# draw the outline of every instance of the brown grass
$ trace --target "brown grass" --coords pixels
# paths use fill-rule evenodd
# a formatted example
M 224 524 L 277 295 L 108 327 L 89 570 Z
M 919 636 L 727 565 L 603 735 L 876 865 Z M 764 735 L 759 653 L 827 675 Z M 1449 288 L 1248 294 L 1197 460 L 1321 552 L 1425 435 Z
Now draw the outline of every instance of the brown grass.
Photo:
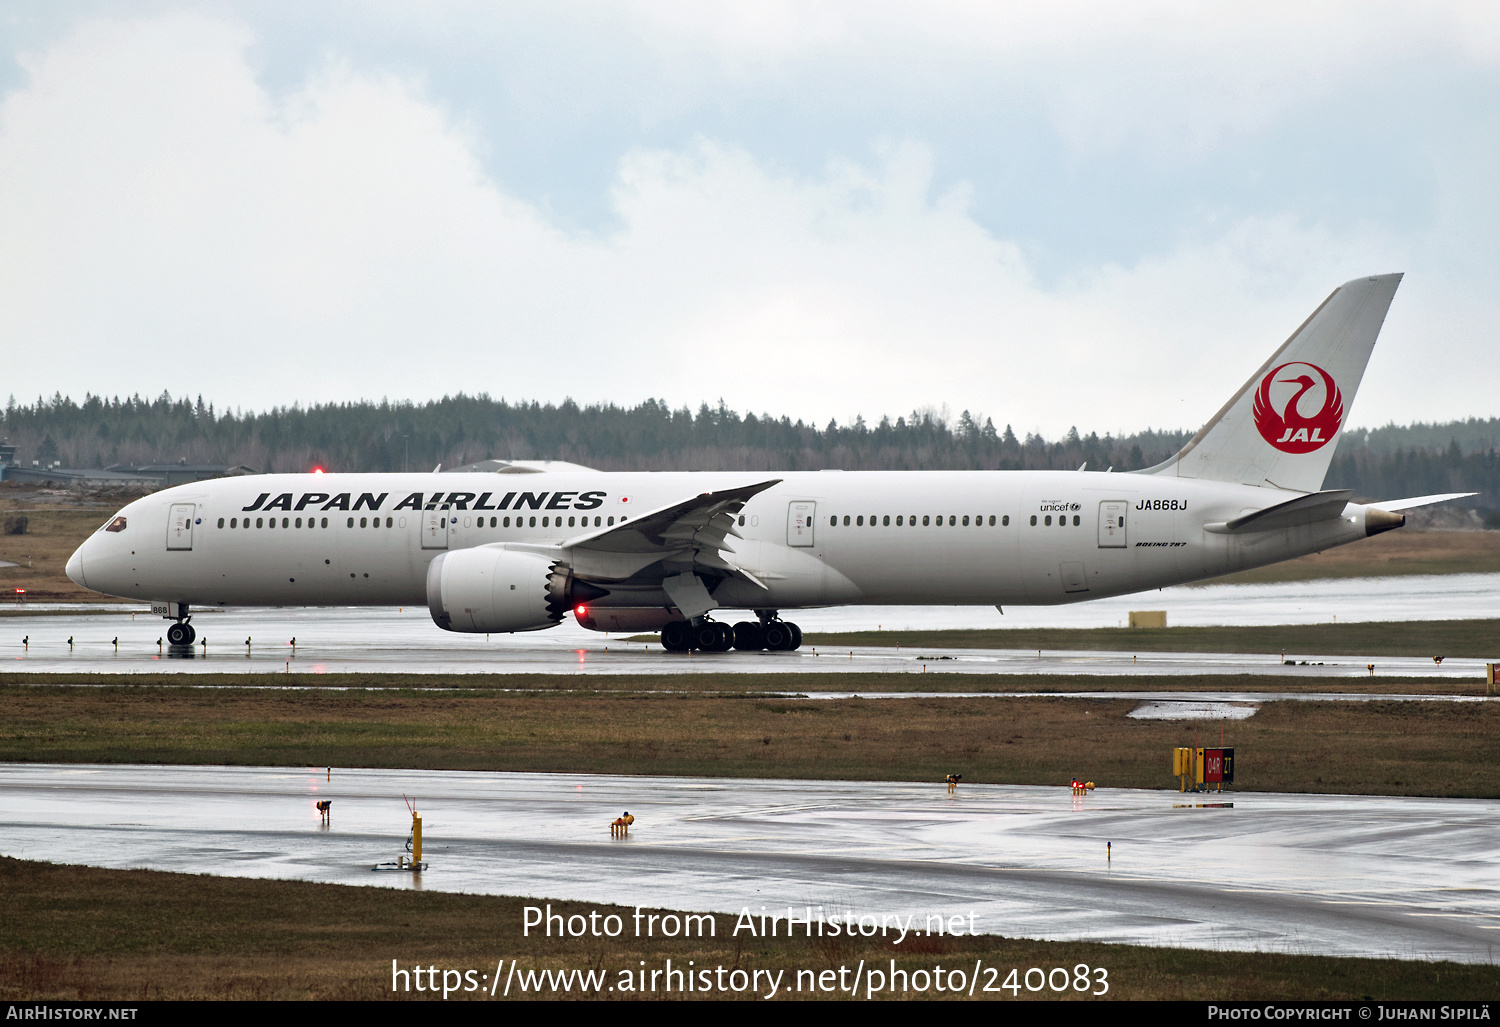
M 949 772 L 963 773 L 965 781 L 1061 785 L 1076 773 L 1107 787 L 1171 788 L 1170 750 L 1176 746 L 1224 741 L 1238 750 L 1238 788 L 1252 790 L 1485 797 L 1500 795 L 1500 783 L 1481 770 L 1500 759 L 1500 704 L 1384 701 L 1267 703 L 1249 720 L 1224 724 L 1131 720 L 1134 699 L 978 698 L 861 699 L 817 701 L 749 696 L 514 694 L 463 692 L 283 692 L 163 688 L 0 688 L 0 761 L 394 767 L 438 769 L 865 780 L 940 780 Z
M 1195 627 L 1066 629 L 1062 628 L 1031 628 L 928 631 L 871 631 L 836 633 L 807 633 L 803 646 L 836 651 L 839 646 L 898 646 L 915 654 L 923 647 L 1060 651 L 1093 650 L 1126 652 L 1206 652 L 1252 654 L 1291 658 L 1330 655 L 1500 658 L 1500 620 L 1466 620 Z
M 1243 691 L 1277 693 L 1404 694 L 1481 696 L 1486 687 L 1478 670 L 1472 678 L 1368 676 L 1316 677 L 1293 671 L 1276 672 L 1280 657 L 1271 656 L 1271 674 L 1125 675 L 922 673 L 923 663 L 936 669 L 942 657 L 928 649 L 913 648 L 908 670 L 899 672 L 789 673 L 774 674 L 722 673 L 676 674 L 596 675 L 577 673 L 489 674 L 439 674 L 364 672 L 334 673 L 103 673 L 33 672 L 0 666 L 0 687 L 117 686 L 126 690 L 161 688 L 237 688 L 277 691 L 289 688 L 386 692 L 534 693 L 582 698 L 639 693 L 695 697 L 794 696 L 823 692 L 851 692 L 859 695 L 896 692 L 961 693 L 1139 692 L 1146 689 L 1191 692 Z M 825 654 L 831 659 L 842 658 L 835 648 Z M 733 662 L 737 655 L 729 654 L 718 658 Z
M 1500 991 L 1500 969 L 1485 966 L 1030 941 L 992 936 L 913 939 L 898 947 L 888 939 L 733 938 L 734 917 L 721 916 L 713 939 L 635 938 L 629 928 L 620 939 L 522 937 L 522 908 L 545 900 L 59 866 L 0 858 L 0 998 L 9 1000 L 338 999 L 431 998 L 431 994 L 391 993 L 391 962 L 493 974 L 497 959 L 517 959 L 528 969 L 601 969 L 615 983 L 622 969 L 661 968 L 669 957 L 676 966 L 783 970 L 787 981 L 800 969 L 819 971 L 847 966 L 851 977 L 857 961 L 910 971 L 939 964 L 972 969 L 975 960 L 1007 970 L 1084 964 L 1108 969 L 1109 999 L 1485 999 Z M 616 913 L 629 922 L 629 908 L 553 901 L 554 913 Z M 621 992 L 550 997 L 623 998 Z M 1023 993 L 1022 998 L 1054 998 L 1051 992 Z M 484 998 L 482 991 L 450 998 Z
M 1311 579 L 1419 574 L 1500 573 L 1500 531 L 1455 531 L 1403 529 L 1384 533 L 1325 551 L 1267 567 L 1237 573 L 1214 579 L 1212 583 L 1260 583 Z
M 53 602 L 88 602 L 115 601 L 77 585 L 67 578 L 65 568 L 68 559 L 84 540 L 109 519 L 109 512 L 101 509 L 39 509 L 16 507 L 0 511 L 0 522 L 11 516 L 25 516 L 28 520 L 26 533 L 19 535 L 0 534 L 0 561 L 19 564 L 15 567 L 0 567 L 0 595 L 11 597 L 15 588 L 25 588 L 29 600 Z

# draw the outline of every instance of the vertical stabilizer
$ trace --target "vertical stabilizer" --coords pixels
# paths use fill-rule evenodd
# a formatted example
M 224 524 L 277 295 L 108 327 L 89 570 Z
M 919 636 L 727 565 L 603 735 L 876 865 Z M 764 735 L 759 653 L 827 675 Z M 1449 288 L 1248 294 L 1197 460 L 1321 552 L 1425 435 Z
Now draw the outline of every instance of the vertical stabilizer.
M 1240 483 L 1306 492 L 1320 490 L 1340 433 L 1402 274 L 1389 274 L 1353 280 L 1336 289 L 1183 449 L 1168 461 L 1141 472 Z

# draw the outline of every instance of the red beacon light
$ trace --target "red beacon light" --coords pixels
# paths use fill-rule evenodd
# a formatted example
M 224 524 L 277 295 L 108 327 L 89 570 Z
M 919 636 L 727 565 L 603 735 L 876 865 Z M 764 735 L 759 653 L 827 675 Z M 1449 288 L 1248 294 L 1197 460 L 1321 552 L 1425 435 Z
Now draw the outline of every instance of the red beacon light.
M 324 474 L 325 472 L 324 468 L 320 467 L 315 467 L 311 473 L 318 474 Z

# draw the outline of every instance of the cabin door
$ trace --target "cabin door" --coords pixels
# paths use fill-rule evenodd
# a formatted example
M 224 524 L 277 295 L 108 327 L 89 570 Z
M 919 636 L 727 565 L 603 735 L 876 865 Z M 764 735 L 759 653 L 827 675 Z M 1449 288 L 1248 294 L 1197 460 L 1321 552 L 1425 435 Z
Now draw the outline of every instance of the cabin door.
M 1099 506 L 1098 546 L 1102 548 L 1127 548 L 1126 516 L 1130 504 L 1125 501 L 1102 501 Z
M 816 517 L 816 503 L 798 501 L 789 504 L 787 527 L 787 545 L 793 547 L 814 547 L 814 524 Z
M 445 510 L 432 510 L 422 512 L 422 548 L 426 550 L 446 550 L 449 546 L 449 512 Z
M 173 504 L 170 508 L 166 550 L 171 551 L 176 550 L 189 551 L 193 550 L 193 527 L 197 505 L 190 504 Z

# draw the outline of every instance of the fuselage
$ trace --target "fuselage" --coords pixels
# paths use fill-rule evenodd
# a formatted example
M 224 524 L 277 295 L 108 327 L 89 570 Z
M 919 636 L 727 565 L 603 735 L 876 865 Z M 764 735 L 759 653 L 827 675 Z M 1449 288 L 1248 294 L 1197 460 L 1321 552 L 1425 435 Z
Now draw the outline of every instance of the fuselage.
M 713 594 L 720 607 L 789 609 L 852 604 L 1060 604 L 1188 582 L 1274 562 L 1365 537 L 1365 508 L 1350 503 L 1339 517 L 1277 530 L 1232 534 L 1207 528 L 1298 495 L 1239 484 L 1152 475 L 1047 471 L 827 472 L 780 473 L 308 474 L 229 477 L 171 488 L 133 502 L 87 540 L 69 562 L 69 575 L 92 590 L 126 598 L 207 606 L 417 605 L 426 601 L 427 566 L 442 553 L 505 542 L 563 546 L 571 539 L 704 493 L 780 479 L 745 505 L 736 518 L 733 558 L 765 588 L 730 577 Z M 639 606 L 665 602 L 657 584 L 617 587 L 593 605 Z

